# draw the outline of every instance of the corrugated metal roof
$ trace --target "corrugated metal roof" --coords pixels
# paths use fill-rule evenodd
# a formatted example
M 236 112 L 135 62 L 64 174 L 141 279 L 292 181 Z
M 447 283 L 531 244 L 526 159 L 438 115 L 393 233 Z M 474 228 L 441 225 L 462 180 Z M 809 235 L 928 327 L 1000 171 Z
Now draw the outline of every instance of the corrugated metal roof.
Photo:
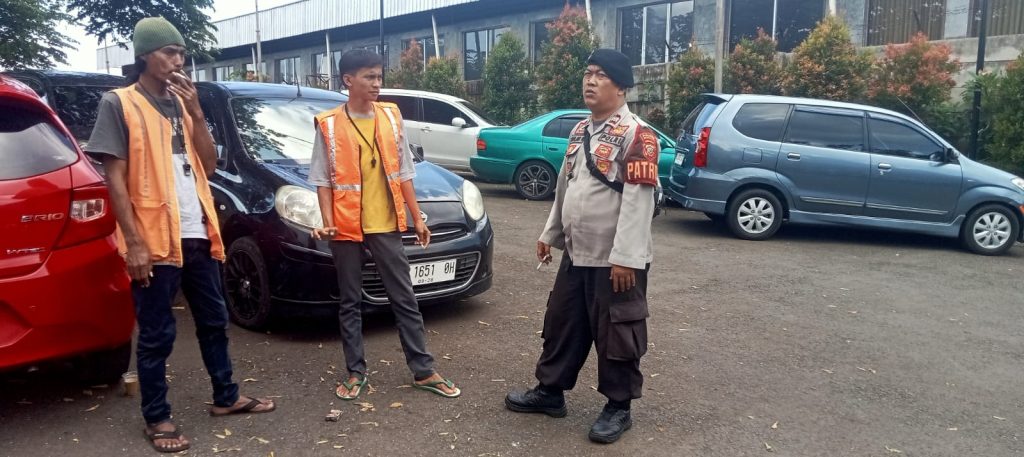
M 374 21 L 379 19 L 380 0 L 304 0 L 259 12 L 261 41 L 267 41 Z M 227 48 L 255 43 L 256 13 L 252 13 L 214 22 L 217 30 L 214 34 L 217 40 L 216 48 Z M 449 7 L 477 2 L 481 0 L 384 0 L 385 18 L 395 17 Z M 115 46 L 110 46 L 110 62 L 113 67 L 133 63 L 132 53 Z M 105 68 L 105 60 L 102 47 L 97 52 L 97 68 Z M 123 52 L 117 54 L 115 59 L 115 49 Z

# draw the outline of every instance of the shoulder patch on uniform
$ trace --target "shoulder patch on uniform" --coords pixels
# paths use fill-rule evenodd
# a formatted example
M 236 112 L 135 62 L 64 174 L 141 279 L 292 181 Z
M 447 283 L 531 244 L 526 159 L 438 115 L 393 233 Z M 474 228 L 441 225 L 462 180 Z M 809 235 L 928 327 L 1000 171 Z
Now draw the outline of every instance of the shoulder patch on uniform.
M 634 184 L 642 184 L 656 186 L 658 182 L 658 159 L 660 147 L 656 134 L 650 129 L 644 126 L 638 126 L 634 139 L 626 156 L 626 182 Z

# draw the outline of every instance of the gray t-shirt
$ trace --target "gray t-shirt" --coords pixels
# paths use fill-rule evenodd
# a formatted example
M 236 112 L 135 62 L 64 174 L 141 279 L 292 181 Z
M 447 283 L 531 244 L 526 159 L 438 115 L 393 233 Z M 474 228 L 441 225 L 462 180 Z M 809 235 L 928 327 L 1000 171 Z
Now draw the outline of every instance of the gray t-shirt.
M 187 155 L 182 147 L 183 129 L 181 108 L 173 99 L 152 99 L 140 91 L 155 109 L 165 115 L 172 124 L 172 168 L 174 172 L 174 182 L 180 214 L 181 238 L 208 238 L 203 218 L 203 212 L 196 189 L 195 168 L 191 166 Z M 123 160 L 128 160 L 128 133 L 120 99 L 114 92 L 107 92 L 102 98 L 99 105 L 96 123 L 85 150 L 92 155 L 110 155 Z
M 308 180 L 310 184 L 320 187 L 331 187 L 328 160 L 324 137 L 319 127 L 315 127 L 316 132 Z M 399 167 L 399 176 L 401 183 L 415 178 L 416 174 L 411 148 L 405 130 L 405 124 L 402 123 L 403 128 L 399 135 L 398 147 Z M 362 116 L 353 112 L 353 118 L 365 118 L 374 116 Z M 396 121 L 401 122 L 401 117 L 399 113 Z M 382 120 L 386 123 L 391 120 Z

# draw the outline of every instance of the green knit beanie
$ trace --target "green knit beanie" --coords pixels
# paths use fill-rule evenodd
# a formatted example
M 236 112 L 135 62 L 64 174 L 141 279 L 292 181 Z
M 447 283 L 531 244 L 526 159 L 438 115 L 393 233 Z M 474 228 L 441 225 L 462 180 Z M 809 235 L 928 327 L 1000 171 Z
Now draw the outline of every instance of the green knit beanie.
M 148 17 L 140 20 L 136 25 L 134 30 L 133 41 L 134 52 L 136 57 L 152 52 L 168 45 L 179 45 L 184 47 L 185 43 L 183 38 L 179 31 L 168 21 L 162 17 Z

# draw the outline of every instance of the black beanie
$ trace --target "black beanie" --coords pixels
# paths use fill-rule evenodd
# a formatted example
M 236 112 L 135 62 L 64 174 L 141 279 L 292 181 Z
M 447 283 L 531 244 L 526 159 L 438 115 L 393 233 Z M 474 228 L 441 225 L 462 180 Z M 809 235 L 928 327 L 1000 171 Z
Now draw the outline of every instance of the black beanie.
M 622 53 L 613 49 L 603 49 L 595 49 L 588 59 L 586 63 L 600 66 L 603 70 L 616 85 L 623 89 L 634 87 L 634 80 L 632 68 L 628 57 Z

